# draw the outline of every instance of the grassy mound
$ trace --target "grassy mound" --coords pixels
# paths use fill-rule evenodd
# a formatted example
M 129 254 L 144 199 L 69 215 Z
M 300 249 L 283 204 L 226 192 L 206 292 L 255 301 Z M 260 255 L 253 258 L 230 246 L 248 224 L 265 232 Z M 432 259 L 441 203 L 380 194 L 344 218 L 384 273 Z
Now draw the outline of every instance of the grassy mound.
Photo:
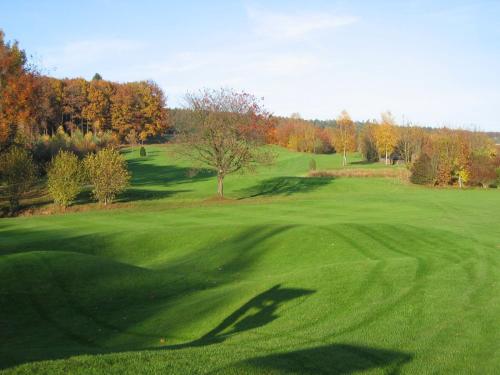
M 127 154 L 133 175 L 132 187 L 120 198 L 130 204 L 118 209 L 0 220 L 0 371 L 7 373 L 116 373 L 265 374 L 370 373 L 493 373 L 499 368 L 500 316 L 500 194 L 493 190 L 433 190 L 406 184 L 394 178 L 306 178 L 310 155 L 278 150 L 279 158 L 274 167 L 262 169 L 253 175 L 238 175 L 227 178 L 228 202 L 205 202 L 215 191 L 215 178 L 204 170 L 193 177 L 188 164 L 173 160 L 163 147 L 149 147 L 145 158 L 132 151 Z M 319 170 L 334 169 L 341 164 L 336 155 L 315 156 Z M 380 167 L 359 164 L 360 168 Z

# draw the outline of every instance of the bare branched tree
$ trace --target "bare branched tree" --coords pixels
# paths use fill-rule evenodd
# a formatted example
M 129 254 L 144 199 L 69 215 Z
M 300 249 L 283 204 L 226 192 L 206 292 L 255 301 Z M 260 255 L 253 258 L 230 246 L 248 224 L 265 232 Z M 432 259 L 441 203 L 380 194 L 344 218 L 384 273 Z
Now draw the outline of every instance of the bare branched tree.
M 218 179 L 217 194 L 221 199 L 224 195 L 224 179 L 226 175 L 239 171 L 252 170 L 259 164 L 270 164 L 274 158 L 273 154 L 265 147 L 261 147 L 264 143 L 270 119 L 270 115 L 263 107 L 260 101 L 250 94 L 237 92 L 229 89 L 212 90 L 206 89 L 194 94 L 186 94 L 187 107 L 192 111 L 189 121 L 185 122 L 181 128 L 177 130 L 178 153 L 200 166 L 216 171 Z

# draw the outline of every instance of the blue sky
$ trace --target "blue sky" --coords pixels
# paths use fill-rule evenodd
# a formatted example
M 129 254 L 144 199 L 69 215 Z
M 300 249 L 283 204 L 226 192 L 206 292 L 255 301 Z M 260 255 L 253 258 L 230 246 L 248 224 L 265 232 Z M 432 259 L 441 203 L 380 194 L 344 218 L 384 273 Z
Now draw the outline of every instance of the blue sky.
M 7 39 L 17 39 L 45 71 L 56 77 L 91 77 L 97 71 L 106 79 L 118 81 L 153 79 L 166 91 L 169 106 L 181 106 L 184 93 L 204 87 L 229 87 L 250 92 L 265 99 L 266 107 L 276 114 L 287 115 L 297 111 L 305 118 L 334 118 L 344 108 L 357 120 L 377 118 L 382 111 L 391 110 L 399 122 L 406 121 L 432 126 L 477 127 L 483 130 L 500 130 L 500 1 L 439 1 L 423 0 L 401 1 L 225 1 L 46 1 L 0 0 L 0 27 L 5 31 Z

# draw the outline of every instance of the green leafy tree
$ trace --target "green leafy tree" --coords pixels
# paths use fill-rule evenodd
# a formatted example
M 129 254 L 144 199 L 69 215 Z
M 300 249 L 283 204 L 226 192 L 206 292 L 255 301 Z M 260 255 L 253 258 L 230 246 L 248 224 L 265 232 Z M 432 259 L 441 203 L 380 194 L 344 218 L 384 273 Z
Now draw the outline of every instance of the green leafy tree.
M 35 165 L 30 154 L 24 149 L 19 147 L 13 146 L 0 156 L 0 172 L 1 180 L 5 185 L 4 190 L 9 202 L 11 213 L 15 213 L 19 208 L 19 202 L 23 195 L 32 187 L 36 180 L 37 174 Z
M 54 158 L 50 164 L 47 174 L 48 178 L 48 189 L 50 194 L 56 203 L 63 207 L 67 207 L 75 198 L 82 189 L 84 178 L 82 166 L 77 157 L 74 153 L 66 151 L 60 151 Z
M 89 179 L 93 187 L 92 193 L 96 200 L 105 205 L 113 201 L 117 194 L 125 190 L 129 183 L 130 178 L 130 174 L 127 168 L 126 162 L 116 149 L 111 148 L 107 148 L 100 151 L 96 154 L 91 154 L 86 157 L 85 162 L 85 168 Z

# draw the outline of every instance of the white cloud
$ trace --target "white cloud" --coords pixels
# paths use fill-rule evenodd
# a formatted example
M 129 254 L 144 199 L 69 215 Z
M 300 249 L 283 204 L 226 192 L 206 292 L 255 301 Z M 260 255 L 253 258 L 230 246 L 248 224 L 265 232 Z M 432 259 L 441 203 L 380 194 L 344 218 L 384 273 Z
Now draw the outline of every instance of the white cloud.
M 258 35 L 275 39 L 294 39 L 303 37 L 310 33 L 325 30 L 329 30 L 355 23 L 358 19 L 355 17 L 330 13 L 313 13 L 309 12 L 303 13 L 279 13 L 266 10 L 249 7 L 247 10 L 247 14 L 252 24 L 254 32 Z

